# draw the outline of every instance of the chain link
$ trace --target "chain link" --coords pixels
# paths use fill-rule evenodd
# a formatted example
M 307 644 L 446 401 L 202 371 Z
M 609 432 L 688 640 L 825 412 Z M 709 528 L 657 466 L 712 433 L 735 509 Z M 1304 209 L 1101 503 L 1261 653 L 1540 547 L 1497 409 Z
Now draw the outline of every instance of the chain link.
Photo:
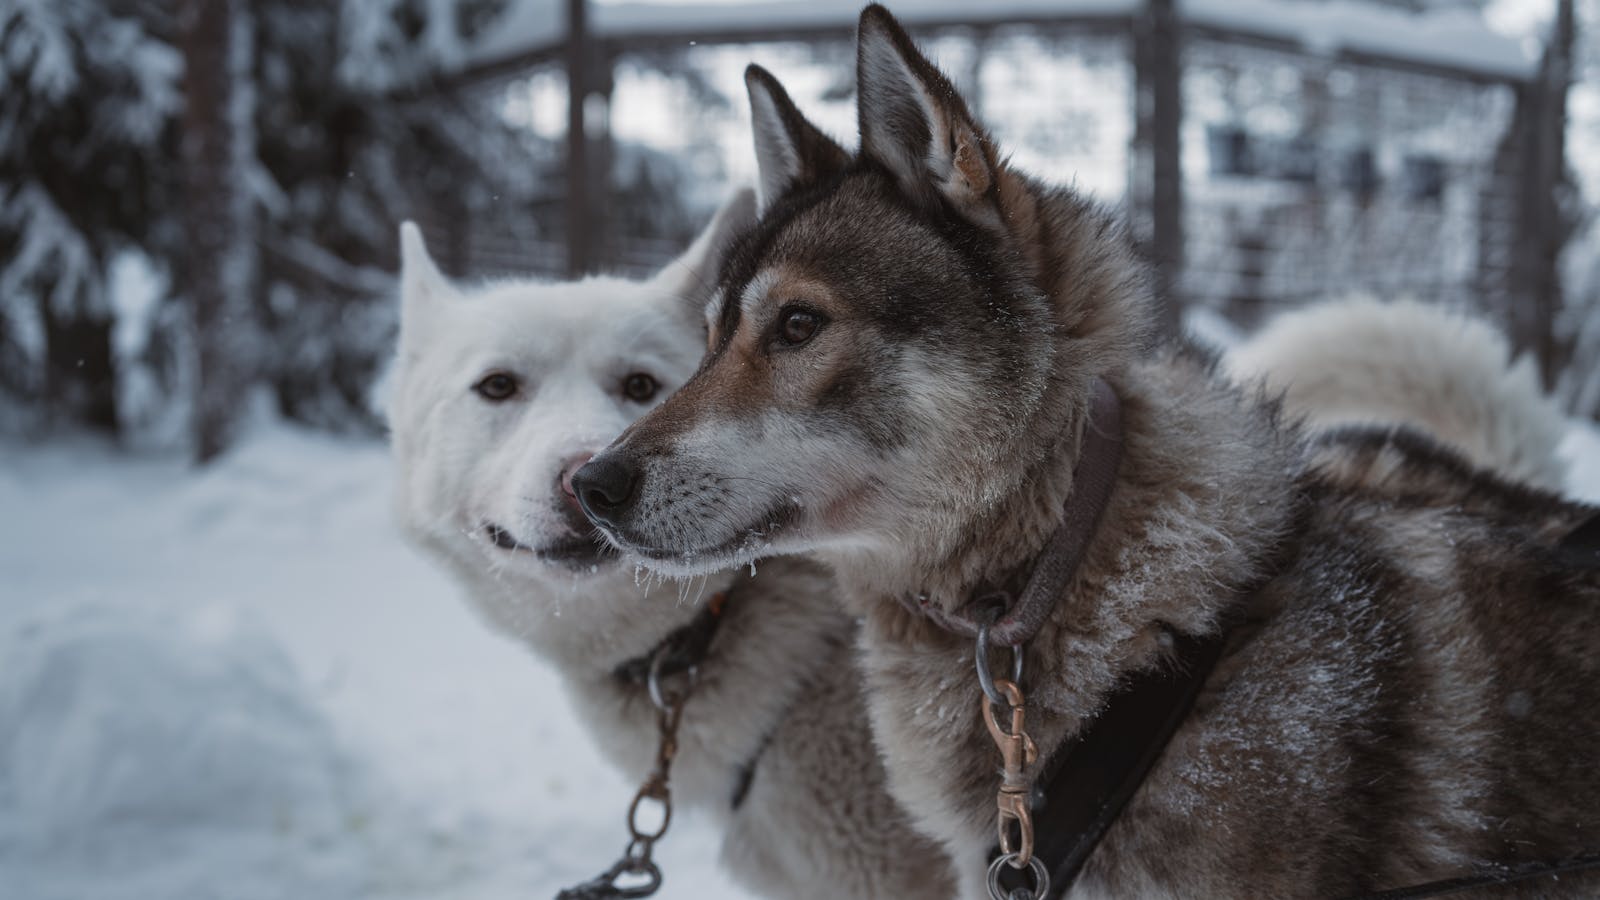
M 630 838 L 621 858 L 607 870 L 589 881 L 561 891 L 555 900 L 627 900 L 650 897 L 658 891 L 662 882 L 662 873 L 652 858 L 655 843 L 663 838 L 671 824 L 672 801 L 669 783 L 670 769 L 678 750 L 677 735 L 684 707 L 697 682 L 697 668 L 691 667 L 685 671 L 682 689 L 670 691 L 664 686 L 663 665 L 669 650 L 665 646 L 652 657 L 647 684 L 649 696 L 656 709 L 659 740 L 654 768 L 636 793 L 628 808 L 627 822 Z M 640 813 L 647 801 L 660 807 L 660 822 L 651 829 L 640 826 Z M 624 883 L 629 878 L 643 880 L 638 883 Z
M 1007 701 L 999 692 L 995 685 L 989 662 L 990 623 L 980 623 L 978 627 L 975 654 L 975 662 L 980 686 L 991 703 L 997 705 L 1005 705 Z M 1019 685 L 1022 680 L 1024 655 L 1021 646 L 1011 646 L 1012 660 L 1010 680 Z

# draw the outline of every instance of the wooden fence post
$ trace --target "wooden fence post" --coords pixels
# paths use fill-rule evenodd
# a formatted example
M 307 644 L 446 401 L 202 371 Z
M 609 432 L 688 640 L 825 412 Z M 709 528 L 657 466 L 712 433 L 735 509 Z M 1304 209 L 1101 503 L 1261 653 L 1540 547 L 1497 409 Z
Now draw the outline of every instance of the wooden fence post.
M 185 63 L 181 153 L 184 176 L 183 202 L 187 240 L 183 288 L 192 310 L 196 355 L 195 395 L 191 426 L 196 463 L 205 464 L 220 455 L 232 441 L 239 399 L 255 375 L 253 291 L 257 288 L 256 244 L 250 197 L 239 179 L 245 160 L 254 158 L 252 106 L 235 95 L 246 88 L 254 44 L 251 9 L 239 0 L 188 0 L 179 7 L 180 41 Z
M 595 263 L 591 220 L 593 185 L 589 164 L 585 106 L 589 93 L 590 66 L 589 38 L 587 24 L 587 0 L 567 0 L 568 27 L 566 65 L 568 84 L 568 123 L 566 141 L 566 222 L 567 272 L 570 277 L 579 277 L 592 271 Z
M 1180 28 L 1174 0 L 1149 0 L 1144 15 L 1136 24 L 1134 39 L 1137 87 L 1138 141 L 1143 145 L 1138 157 L 1142 166 L 1148 160 L 1148 172 L 1140 175 L 1148 180 L 1149 225 L 1148 252 L 1154 271 L 1160 329 L 1166 334 L 1176 334 L 1180 327 L 1181 302 L 1176 293 L 1184 261 L 1182 213 L 1181 124 L 1182 119 L 1180 41 Z
M 1518 350 L 1535 354 L 1545 389 L 1553 388 L 1561 364 L 1554 327 L 1561 299 L 1558 258 L 1567 235 L 1558 200 L 1558 192 L 1565 173 L 1566 96 L 1571 80 L 1575 25 L 1573 0 L 1560 0 L 1554 27 L 1536 78 L 1522 87 L 1518 102 L 1524 105 L 1520 119 L 1517 221 L 1510 275 L 1509 321 L 1512 339 Z

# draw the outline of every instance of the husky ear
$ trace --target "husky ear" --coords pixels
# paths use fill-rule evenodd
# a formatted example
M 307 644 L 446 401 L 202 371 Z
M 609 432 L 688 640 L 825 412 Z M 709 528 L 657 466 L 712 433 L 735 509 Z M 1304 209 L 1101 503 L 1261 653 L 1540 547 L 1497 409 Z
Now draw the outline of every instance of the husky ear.
M 429 255 L 419 228 L 409 219 L 400 226 L 401 260 L 401 314 L 402 332 L 409 321 L 415 327 L 428 318 L 432 309 L 455 293 Z
M 698 316 L 715 292 L 723 260 L 735 238 L 754 223 L 757 217 L 755 192 L 749 187 L 739 187 L 722 205 L 687 250 L 664 268 L 657 278 L 658 283 L 674 296 L 681 297 Z
M 859 22 L 857 71 L 859 124 L 862 154 L 884 166 L 912 199 L 929 202 L 937 192 L 964 208 L 982 199 L 996 182 L 999 167 L 990 142 L 949 80 L 919 52 L 908 34 L 885 8 L 874 3 L 864 10 Z
M 762 210 L 769 208 L 776 199 L 796 185 L 843 171 L 851 160 L 846 151 L 807 120 L 794 104 L 781 84 L 762 67 L 753 64 L 746 68 L 745 78 L 751 106 L 754 142 L 759 174 L 759 203 Z

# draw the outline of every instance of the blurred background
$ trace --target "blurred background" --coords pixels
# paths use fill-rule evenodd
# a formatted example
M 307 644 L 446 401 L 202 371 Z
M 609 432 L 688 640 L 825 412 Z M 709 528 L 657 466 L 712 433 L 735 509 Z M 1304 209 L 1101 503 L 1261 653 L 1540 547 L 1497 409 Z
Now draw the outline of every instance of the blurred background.
M 740 71 L 751 58 L 766 63 L 822 125 L 853 141 L 852 0 L 781 0 L 764 3 L 587 3 L 574 0 L 212 0 L 205 2 L 5 0 L 0 32 L 0 432 L 36 436 L 64 426 L 100 430 L 127 446 L 180 448 L 205 461 L 227 447 L 242 396 L 263 388 L 283 417 L 327 429 L 376 431 L 374 392 L 390 348 L 398 221 L 417 218 L 446 271 L 461 277 L 649 270 L 678 249 L 733 182 L 753 176 Z M 897 8 L 1024 169 L 1077 183 L 1126 213 L 1165 286 L 1172 328 L 1189 308 L 1210 310 L 1243 327 L 1308 298 L 1356 290 L 1433 299 L 1488 311 L 1538 360 L 1547 384 L 1576 415 L 1600 414 L 1600 265 L 1595 221 L 1600 180 L 1600 4 L 1594 0 L 1013 0 L 983 4 L 905 0 Z
M 561 699 L 557 676 L 477 623 L 445 578 L 407 550 L 388 525 L 382 389 L 395 333 L 398 224 L 415 218 L 446 273 L 465 279 L 648 271 L 676 254 L 732 186 L 755 175 L 741 71 L 753 59 L 769 67 L 820 126 L 854 144 L 853 30 L 858 0 L 776 0 L 744 3 L 547 0 L 0 0 L 0 895 L 13 898 L 534 897 L 593 873 L 616 854 L 629 787 L 604 764 Z M 891 2 L 1024 170 L 1083 188 L 1126 215 L 1163 288 L 1165 323 L 1226 343 L 1276 311 L 1333 293 L 1411 296 L 1484 312 L 1506 329 L 1568 413 L 1573 496 L 1600 497 L 1600 0 L 901 0 Z M 665 842 L 666 898 L 738 897 L 715 868 L 716 832 L 689 816 Z
M 227 446 L 242 397 L 262 388 L 285 418 L 339 431 L 377 431 L 373 392 L 389 353 L 397 221 L 418 219 L 447 272 L 464 277 L 650 270 L 677 250 L 732 183 L 754 175 L 740 71 L 753 58 L 766 63 L 824 127 L 853 142 L 852 0 L 752 3 L 582 3 L 575 0 L 213 0 L 206 2 L 5 0 L 0 26 L 0 431 L 34 437 L 64 426 L 101 430 L 129 447 L 179 447 L 206 461 Z M 910 0 L 896 6 L 1024 169 L 1079 184 L 1126 213 L 1165 284 L 1171 327 L 1198 306 L 1247 327 L 1279 307 L 1350 289 L 1434 299 L 1490 311 L 1538 361 L 1547 384 L 1577 416 L 1600 414 L 1600 270 L 1595 214 L 1600 202 L 1600 5 L 1596 0 L 1014 0 L 986 4 Z

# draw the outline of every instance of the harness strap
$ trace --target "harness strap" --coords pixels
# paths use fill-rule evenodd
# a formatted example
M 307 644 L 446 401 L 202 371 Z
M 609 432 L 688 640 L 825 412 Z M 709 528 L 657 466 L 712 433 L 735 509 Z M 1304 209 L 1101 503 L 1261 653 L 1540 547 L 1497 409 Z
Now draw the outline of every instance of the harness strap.
M 1043 767 L 1030 801 L 1038 837 L 1034 852 L 1050 872 L 1048 899 L 1066 896 L 1087 860 L 1138 789 L 1189 712 L 1222 653 L 1228 637 L 1227 629 L 1200 638 L 1167 629 L 1163 634 L 1172 639 L 1175 653 L 1173 663 L 1139 675 L 1113 694 L 1096 718 L 1087 724 L 1077 739 L 1057 749 Z M 1009 890 L 1026 886 L 1021 872 L 1002 866 L 1002 885 Z M 991 853 L 991 860 L 1000 853 L 998 846 Z
M 1021 594 L 988 626 L 991 641 L 1017 648 L 1032 638 L 1046 622 L 1077 571 L 1112 492 L 1121 459 L 1123 444 L 1123 429 L 1120 400 L 1110 386 L 1097 377 L 1093 384 L 1083 443 L 1062 520 L 1045 545 Z M 974 638 L 986 607 L 996 594 L 973 599 L 960 610 L 948 613 L 924 595 L 902 598 L 903 605 L 925 616 L 946 631 Z

